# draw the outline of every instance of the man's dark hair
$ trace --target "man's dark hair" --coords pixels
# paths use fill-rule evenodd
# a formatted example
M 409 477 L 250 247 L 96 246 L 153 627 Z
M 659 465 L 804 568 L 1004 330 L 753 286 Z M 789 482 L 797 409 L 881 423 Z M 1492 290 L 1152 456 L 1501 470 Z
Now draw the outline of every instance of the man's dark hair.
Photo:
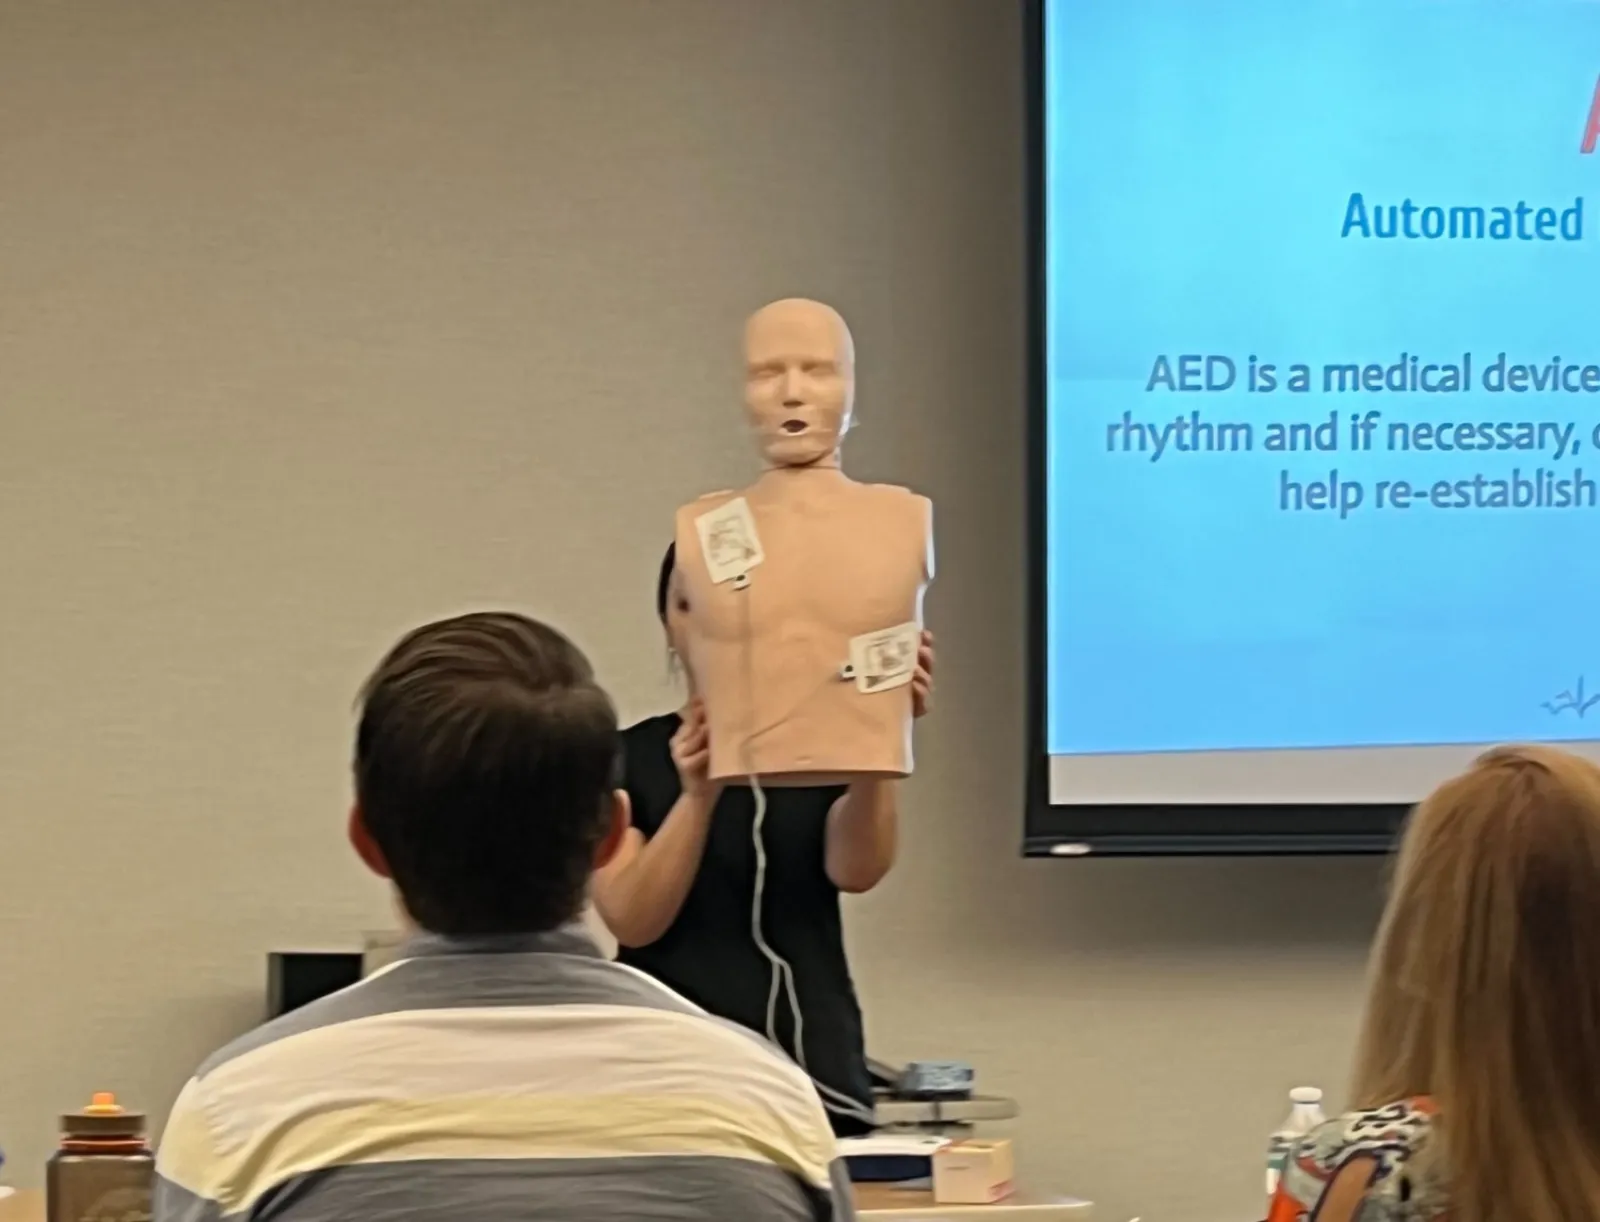
M 597 850 L 609 827 L 609 794 L 615 786 L 620 747 L 616 714 L 585 656 L 561 632 L 511 613 L 475 613 L 433 623 L 409 633 L 385 657 L 363 688 L 355 754 L 355 788 L 366 828 L 381 852 L 410 915 L 427 931 L 462 936 L 546 931 L 579 914 Z
M 675 568 L 675 542 L 668 545 L 660 566 L 656 591 L 656 608 L 659 620 L 664 624 L 667 618 L 671 581 Z

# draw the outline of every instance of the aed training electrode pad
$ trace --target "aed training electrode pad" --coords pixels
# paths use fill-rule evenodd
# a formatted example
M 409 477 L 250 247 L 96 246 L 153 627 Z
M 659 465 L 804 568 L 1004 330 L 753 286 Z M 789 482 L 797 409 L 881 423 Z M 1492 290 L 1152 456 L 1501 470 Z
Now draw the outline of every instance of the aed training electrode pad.
M 920 623 L 909 622 L 852 638 L 849 643 L 850 658 L 843 677 L 854 680 L 859 691 L 867 694 L 894 689 L 910 683 L 914 674 L 922 633 Z
M 755 523 L 747 501 L 742 497 L 738 497 L 694 519 L 707 569 L 713 583 L 720 584 L 745 577 L 750 570 L 763 562 L 764 556 Z

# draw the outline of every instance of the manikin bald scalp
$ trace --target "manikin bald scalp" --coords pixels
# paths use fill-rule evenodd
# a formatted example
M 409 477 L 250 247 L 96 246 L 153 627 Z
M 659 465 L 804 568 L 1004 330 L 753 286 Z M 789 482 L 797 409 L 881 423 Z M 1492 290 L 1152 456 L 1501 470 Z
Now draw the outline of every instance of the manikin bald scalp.
M 853 365 L 855 357 L 853 337 L 843 316 L 833 307 L 811 299 L 801 298 L 786 298 L 769 303 L 753 313 L 746 322 L 745 339 L 747 347 L 752 330 L 765 318 L 781 313 L 806 313 L 823 318 L 834 328 L 838 342 L 839 358 L 842 362 Z

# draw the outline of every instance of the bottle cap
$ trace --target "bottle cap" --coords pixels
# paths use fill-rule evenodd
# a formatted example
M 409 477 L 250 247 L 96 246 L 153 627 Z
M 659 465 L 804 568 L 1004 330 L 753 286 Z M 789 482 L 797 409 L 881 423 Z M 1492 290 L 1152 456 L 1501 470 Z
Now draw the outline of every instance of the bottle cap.
M 145 1132 L 145 1116 L 141 1113 L 127 1111 L 117 1103 L 115 1095 L 109 1092 L 98 1092 L 93 1095 L 90 1103 L 82 1111 L 62 1115 L 60 1124 L 62 1135 L 68 1137 L 135 1137 Z
M 1290 1093 L 1290 1098 L 1293 1103 L 1306 1105 L 1319 1104 L 1323 1101 L 1323 1092 L 1320 1088 L 1303 1086 L 1292 1089 Z

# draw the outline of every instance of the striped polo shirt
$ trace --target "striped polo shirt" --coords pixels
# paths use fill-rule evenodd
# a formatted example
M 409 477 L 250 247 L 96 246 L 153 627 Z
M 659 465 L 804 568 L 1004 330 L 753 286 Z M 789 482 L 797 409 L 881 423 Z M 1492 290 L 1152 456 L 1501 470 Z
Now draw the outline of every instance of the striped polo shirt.
M 847 1222 L 855 1216 L 829 1124 L 807 1076 L 763 1040 L 701 1011 L 640 973 L 607 961 L 580 930 L 475 941 L 419 936 L 394 963 L 360 983 L 266 1025 L 214 1055 L 184 1088 L 168 1122 L 158 1157 L 155 1222 L 209 1222 L 237 1218 L 298 1222 L 627 1222 Z

